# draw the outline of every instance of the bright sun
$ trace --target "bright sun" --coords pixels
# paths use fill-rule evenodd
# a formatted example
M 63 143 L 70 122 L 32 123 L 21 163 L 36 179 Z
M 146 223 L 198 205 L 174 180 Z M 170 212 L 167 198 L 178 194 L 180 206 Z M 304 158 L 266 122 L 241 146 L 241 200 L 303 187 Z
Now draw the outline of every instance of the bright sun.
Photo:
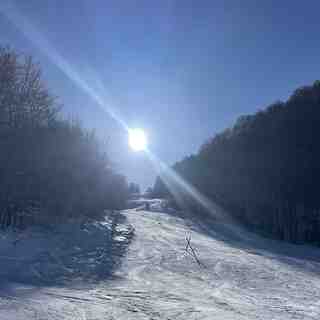
M 145 134 L 143 130 L 138 128 L 134 128 L 136 129 L 130 129 L 129 132 L 129 144 L 131 148 L 135 151 L 139 151 L 146 150 L 147 144 L 147 139 Z

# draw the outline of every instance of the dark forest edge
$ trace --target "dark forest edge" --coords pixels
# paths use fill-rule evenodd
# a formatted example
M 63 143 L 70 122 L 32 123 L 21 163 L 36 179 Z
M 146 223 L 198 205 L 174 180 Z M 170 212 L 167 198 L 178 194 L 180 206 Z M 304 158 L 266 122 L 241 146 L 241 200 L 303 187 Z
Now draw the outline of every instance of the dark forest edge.
M 80 217 L 97 219 L 102 217 L 105 209 L 120 209 L 124 207 L 128 194 L 128 186 L 125 177 L 114 171 L 107 153 L 107 145 L 102 144 L 94 133 L 84 129 L 77 123 L 71 122 L 63 119 L 60 112 L 61 107 L 56 99 L 49 91 L 42 79 L 40 67 L 33 62 L 32 58 L 17 54 L 13 49 L 0 47 L 0 182 L 1 186 L 0 199 L 0 225 L 4 227 L 9 225 L 20 226 L 30 223 L 60 223 L 67 219 Z
M 202 146 L 197 154 L 189 156 L 172 166 L 182 177 L 210 199 L 227 209 L 233 216 L 251 229 L 278 239 L 299 243 L 306 242 L 320 245 L 320 202 L 319 198 L 320 178 L 320 81 L 316 81 L 313 85 L 297 88 L 286 102 L 279 101 L 254 114 L 239 117 L 233 126 L 216 135 Z M 160 176 L 156 180 L 153 192 L 155 196 L 163 197 L 170 194 Z M 178 199 L 195 211 L 199 206 L 190 199 L 187 195 L 180 192 Z

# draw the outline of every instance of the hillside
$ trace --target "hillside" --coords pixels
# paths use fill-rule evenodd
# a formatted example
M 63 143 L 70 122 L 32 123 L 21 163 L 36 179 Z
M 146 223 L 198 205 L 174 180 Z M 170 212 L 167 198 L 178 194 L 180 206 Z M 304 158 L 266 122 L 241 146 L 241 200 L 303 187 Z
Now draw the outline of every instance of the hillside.
M 316 81 L 313 85 L 297 89 L 286 102 L 279 101 L 253 115 L 243 116 L 238 119 L 232 128 L 227 129 L 203 144 L 197 154 L 185 158 L 181 161 L 176 163 L 173 167 L 182 177 L 214 202 L 218 202 L 246 225 L 258 231 L 276 238 L 296 242 L 305 242 L 320 243 L 320 204 L 317 192 L 320 187 L 320 140 L 316 137 L 320 137 L 320 82 Z M 155 195 L 165 195 L 168 191 L 160 176 L 156 182 L 154 189 Z

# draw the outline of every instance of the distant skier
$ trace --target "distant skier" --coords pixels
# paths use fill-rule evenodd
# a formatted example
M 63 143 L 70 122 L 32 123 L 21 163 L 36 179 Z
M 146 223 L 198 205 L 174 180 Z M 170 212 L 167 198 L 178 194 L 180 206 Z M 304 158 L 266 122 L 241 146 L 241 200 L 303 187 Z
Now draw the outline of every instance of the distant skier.
M 151 203 L 147 202 L 145 204 L 145 209 L 146 211 L 150 211 L 150 204 Z

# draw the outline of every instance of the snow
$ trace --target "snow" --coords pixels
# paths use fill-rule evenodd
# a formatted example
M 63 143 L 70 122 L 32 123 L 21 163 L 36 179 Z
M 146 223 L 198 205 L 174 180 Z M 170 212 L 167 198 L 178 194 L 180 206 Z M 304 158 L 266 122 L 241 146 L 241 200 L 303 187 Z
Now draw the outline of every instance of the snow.
M 124 227 L 119 231 L 111 219 L 105 221 L 81 223 L 80 221 L 73 220 L 65 224 L 49 228 L 40 227 L 40 226 L 29 228 L 20 233 L 12 229 L 0 232 L 0 259 L 1 263 L 0 276 L 1 281 L 11 281 L 41 285 L 62 284 L 85 278 L 104 278 L 111 275 L 119 260 L 119 255 L 123 254 L 127 243 L 130 239 L 122 236 L 122 234 L 128 234 L 129 230 Z M 116 249 L 117 255 L 113 254 Z
M 75 284 L 49 285 L 19 284 L 11 281 L 3 284 L 0 288 L 0 319 L 91 319 L 265 319 L 320 319 L 320 259 L 319 250 L 310 246 L 298 246 L 259 237 L 247 232 L 236 226 L 231 226 L 215 221 L 198 222 L 187 218 L 182 219 L 177 212 L 165 213 L 159 211 L 158 202 L 154 212 L 130 209 L 123 213 L 135 230 L 133 239 L 126 254 L 122 259 L 122 264 L 117 266 L 109 276 L 96 281 L 86 279 Z M 191 255 L 186 253 L 186 236 L 191 236 L 191 243 L 202 265 L 201 267 Z M 128 239 L 128 225 L 124 221 L 118 228 L 119 232 L 116 236 L 123 240 Z

